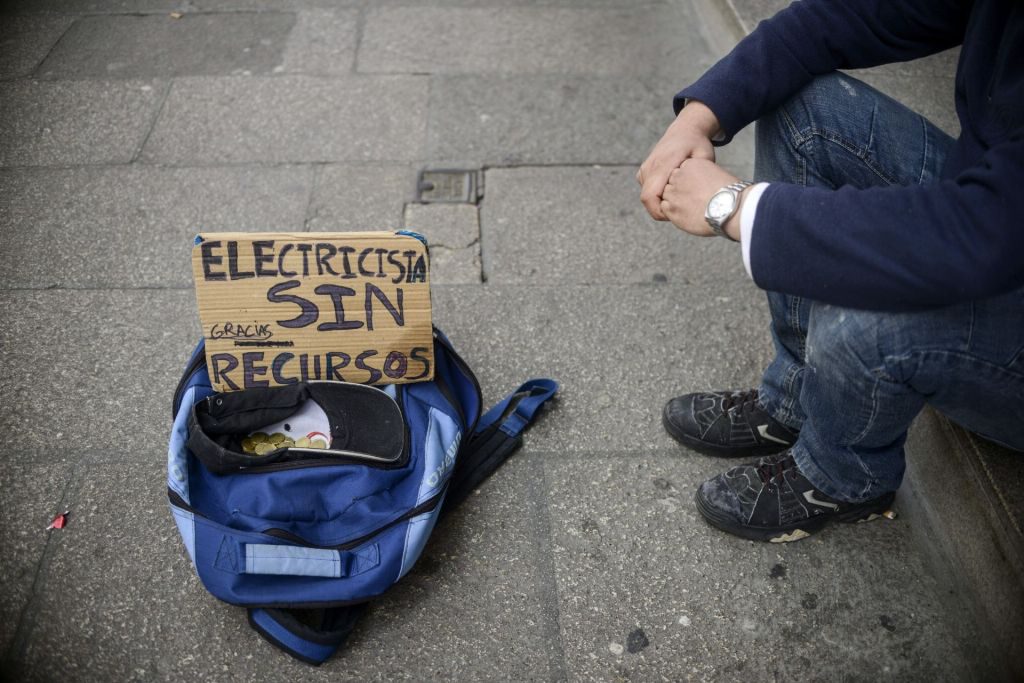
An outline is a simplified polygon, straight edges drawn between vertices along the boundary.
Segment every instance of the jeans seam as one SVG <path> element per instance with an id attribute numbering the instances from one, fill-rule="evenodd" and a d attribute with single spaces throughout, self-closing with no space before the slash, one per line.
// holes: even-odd
<path id="1" fill-rule="evenodd" d="M 873 382 L 870 394 L 871 398 L 871 406 L 865 427 L 850 441 L 850 445 L 858 444 L 862 441 L 873 427 L 877 417 L 878 411 L 878 396 L 879 378 L 876 377 L 875 381 Z M 873 478 L 873 473 L 864 464 L 859 457 L 858 462 L 862 470 Z"/>
<path id="2" fill-rule="evenodd" d="M 924 356 L 941 356 L 947 358 L 956 358 L 972 362 L 994 372 L 1012 379 L 1024 379 L 1024 373 L 1012 368 L 1007 365 L 967 352 L 939 349 L 926 349 L 910 353 L 906 358 L 896 357 L 906 359 L 911 355 Z M 1012 365 L 1024 350 L 1023 348 L 1011 357 L 1009 364 Z"/>
<path id="3" fill-rule="evenodd" d="M 789 310 L 789 318 L 787 322 L 790 328 L 794 330 L 798 333 L 798 346 L 800 354 L 800 361 L 806 364 L 806 333 L 800 328 L 800 311 L 803 304 L 802 298 L 797 296 L 791 296 L 789 300 L 790 305 Z"/>
<path id="4" fill-rule="evenodd" d="M 863 160 L 866 156 L 867 152 L 866 148 L 860 146 L 840 134 L 830 130 L 816 127 L 809 128 L 809 135 L 805 140 L 805 142 L 810 140 L 814 137 L 818 137 L 834 143 L 845 149 L 859 159 Z"/>
<path id="5" fill-rule="evenodd" d="M 967 338 L 964 351 L 969 353 L 973 340 L 973 336 L 976 314 L 976 307 L 975 302 L 970 302 L 970 313 Z"/>
<path id="6" fill-rule="evenodd" d="M 872 106 L 871 115 L 871 119 L 869 124 L 869 128 L 867 145 L 864 152 L 864 156 L 867 157 L 867 150 L 870 150 L 873 145 L 874 140 L 875 124 L 878 110 L 877 103 Z"/>
<path id="7" fill-rule="evenodd" d="M 790 142 L 794 149 L 798 149 L 801 145 L 809 139 L 801 134 L 795 122 L 784 107 L 779 110 L 784 123 L 789 130 Z"/>
<path id="8" fill-rule="evenodd" d="M 837 145 L 849 152 L 859 160 L 873 173 L 890 186 L 898 184 L 898 179 L 892 177 L 871 160 L 868 149 L 831 130 L 811 126 L 807 131 L 807 135 L 803 135 L 798 132 L 794 131 L 792 137 L 797 141 L 794 146 L 797 151 L 813 138 L 817 137 Z M 793 125 L 787 114 L 783 110 L 783 116 Z M 806 172 L 803 185 L 806 185 Z M 869 131 L 869 138 L 874 133 Z M 803 155 L 799 156 L 803 159 Z"/>
<path id="9" fill-rule="evenodd" d="M 1018 371 L 1009 367 L 1024 350 L 1018 351 L 1010 360 L 1008 364 L 1002 364 L 982 357 L 967 351 L 959 351 L 944 349 L 921 349 L 894 356 L 885 356 L 883 360 L 886 364 L 893 363 L 899 364 L 915 359 L 919 365 L 926 356 L 940 356 L 948 358 L 957 358 L 981 365 L 992 371 L 1014 379 L 1024 379 L 1024 373 Z M 913 375 L 902 380 L 894 378 L 884 367 L 873 368 L 872 373 L 878 380 L 886 381 L 896 384 L 910 385 L 913 379 Z"/>
<path id="10" fill-rule="evenodd" d="M 783 106 L 778 110 L 784 126 L 787 130 L 788 135 L 783 135 L 788 141 L 793 151 L 794 155 L 799 161 L 799 171 L 798 184 L 807 187 L 807 169 L 806 158 L 800 152 L 800 148 L 808 139 L 801 134 L 795 122 Z"/>
<path id="11" fill-rule="evenodd" d="M 925 119 L 922 117 L 918 117 L 921 123 L 923 135 L 923 150 L 921 171 L 917 182 L 919 185 L 924 184 L 924 179 L 928 168 L 929 150 L 929 141 L 928 128 Z"/>
<path id="12" fill-rule="evenodd" d="M 860 147 L 842 136 L 826 129 L 812 129 L 812 134 L 834 143 L 845 149 L 855 156 L 870 170 L 883 181 L 890 185 L 894 185 L 898 184 L 898 179 L 894 178 L 887 173 L 880 167 L 872 161 L 869 155 L 869 148 Z"/>

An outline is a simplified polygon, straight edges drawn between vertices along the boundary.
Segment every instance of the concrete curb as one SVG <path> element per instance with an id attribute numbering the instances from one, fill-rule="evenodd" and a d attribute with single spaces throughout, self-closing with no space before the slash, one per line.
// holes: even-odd
<path id="1" fill-rule="evenodd" d="M 977 647 L 981 680 L 1021 680 L 1024 676 L 1024 615 L 1018 607 L 1024 604 L 1024 550 L 1019 537 L 993 502 L 995 492 L 981 469 L 983 465 L 971 443 L 977 437 L 954 425 L 938 413 L 929 409 L 915 422 L 907 443 L 907 474 L 903 490 L 898 499 L 900 509 L 915 530 L 915 540 L 927 559 L 933 572 L 961 604 L 977 630 L 964 632 L 964 637 Z"/>

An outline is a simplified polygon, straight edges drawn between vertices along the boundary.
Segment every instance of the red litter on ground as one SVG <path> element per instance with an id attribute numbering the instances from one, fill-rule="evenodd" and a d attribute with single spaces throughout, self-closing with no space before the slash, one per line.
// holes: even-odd
<path id="1" fill-rule="evenodd" d="M 66 509 L 66 511 L 56 516 L 46 528 L 46 530 L 57 529 L 62 529 L 66 524 L 68 515 L 70 511 Z"/>

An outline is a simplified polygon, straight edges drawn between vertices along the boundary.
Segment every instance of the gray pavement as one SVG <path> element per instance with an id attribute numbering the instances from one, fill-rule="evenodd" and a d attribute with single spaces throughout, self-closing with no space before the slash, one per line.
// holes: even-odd
<path id="1" fill-rule="evenodd" d="M 724 6 L 698 0 L 344 0 L 17 0 L 0 9 L 0 350 L 0 431 L 13 437 L 0 450 L 0 573 L 0 673 L 27 681 L 534 680 L 987 680 L 1001 672 L 972 641 L 972 625 L 918 543 L 920 530 L 907 519 L 844 527 L 783 547 L 741 541 L 706 527 L 691 503 L 695 485 L 728 465 L 678 448 L 660 427 L 660 407 L 668 397 L 689 390 L 753 385 L 771 355 L 762 297 L 745 275 L 737 249 L 724 241 L 690 239 L 645 217 L 632 174 L 671 119 L 670 96 L 712 63 L 734 36 L 721 33 Z M 241 610 L 215 601 L 196 580 L 167 508 L 164 471 L 171 393 L 199 331 L 189 265 L 190 239 L 199 230 L 342 230 L 420 228 L 434 244 L 434 317 L 478 372 L 489 402 L 531 375 L 559 378 L 563 392 L 517 456 L 439 527 L 415 571 L 375 605 L 343 652 L 317 670 L 295 663 L 250 631 Z M 480 204 L 415 204 L 417 170 L 452 167 L 479 170 L 484 190 Z M 868 73 L 881 82 L 916 75 L 933 85 L 945 82 L 944 61 Z M 752 174 L 751 131 L 744 131 L 719 157 L 740 175 Z M 65 530 L 43 532 L 51 516 L 69 506 L 73 513 Z"/>

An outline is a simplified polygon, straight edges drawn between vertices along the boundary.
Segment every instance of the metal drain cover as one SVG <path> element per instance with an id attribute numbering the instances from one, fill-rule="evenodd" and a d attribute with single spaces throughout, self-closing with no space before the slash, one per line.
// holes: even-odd
<path id="1" fill-rule="evenodd" d="M 468 203 L 477 204 L 478 194 L 477 170 L 447 170 L 420 170 L 417 182 L 417 193 L 419 201 L 427 203 Z"/>

